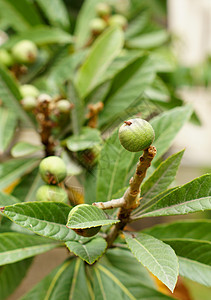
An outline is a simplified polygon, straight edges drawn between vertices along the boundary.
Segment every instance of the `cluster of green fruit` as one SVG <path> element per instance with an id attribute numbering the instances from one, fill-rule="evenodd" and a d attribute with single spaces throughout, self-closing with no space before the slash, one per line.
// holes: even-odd
<path id="1" fill-rule="evenodd" d="M 70 109 L 71 109 L 72 105 L 67 99 L 55 99 L 50 96 L 51 95 L 45 94 L 40 94 L 40 92 L 35 86 L 27 84 L 20 86 L 20 92 L 23 98 L 21 101 L 21 103 L 23 107 L 26 111 L 33 111 L 37 106 L 38 105 L 44 101 L 48 101 L 51 105 L 50 109 L 57 113 L 62 114 L 69 113 Z"/>
<path id="2" fill-rule="evenodd" d="M 126 28 L 128 23 L 126 18 L 123 15 L 119 14 L 112 14 L 112 8 L 109 4 L 103 2 L 99 3 L 98 3 L 96 7 L 96 11 L 97 17 L 91 20 L 90 25 L 90 29 L 93 36 L 97 36 L 101 34 L 108 26 L 118 26 L 122 28 L 124 31 Z"/>
<path id="3" fill-rule="evenodd" d="M 68 201 L 68 196 L 66 192 L 63 188 L 59 187 L 58 184 L 62 182 L 66 177 L 67 175 L 67 170 L 65 164 L 61 158 L 56 156 L 51 156 L 44 158 L 41 162 L 39 167 L 39 171 L 42 178 L 47 184 L 43 185 L 37 190 L 36 197 L 37 201 L 49 201 L 62 202 L 67 203 Z"/>
<path id="4" fill-rule="evenodd" d="M 15 64 L 22 64 L 26 65 L 31 64 L 35 62 L 38 56 L 38 49 L 36 45 L 36 44 L 29 40 L 22 40 L 18 42 L 12 47 L 11 51 L 9 51 L 5 49 L 4 48 L 0 49 L 0 63 L 4 65 L 9 68 L 13 66 Z"/>

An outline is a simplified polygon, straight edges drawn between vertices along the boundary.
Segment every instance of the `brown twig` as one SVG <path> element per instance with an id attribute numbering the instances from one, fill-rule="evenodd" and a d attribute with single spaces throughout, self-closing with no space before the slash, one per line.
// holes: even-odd
<path id="1" fill-rule="evenodd" d="M 121 221 L 114 226 L 113 226 L 111 230 L 106 239 L 107 241 L 108 247 L 112 247 L 111 246 L 118 235 L 120 230 L 124 228 L 126 224 L 130 222 L 130 215 L 133 209 L 134 209 L 139 205 L 140 197 L 140 186 L 142 182 L 146 175 L 147 170 L 150 166 L 153 159 L 156 154 L 156 148 L 153 146 L 148 147 L 150 148 L 145 149 L 143 155 L 139 159 L 137 166 L 136 171 L 134 175 L 130 180 L 130 185 L 124 194 L 122 198 L 109 201 L 103 204 L 107 208 L 105 209 L 116 207 L 120 207 L 118 214 L 118 219 Z M 92 204 L 98 207 L 102 209 L 102 203 L 100 202 L 98 203 Z M 114 206 L 116 202 L 117 206 Z"/>
<path id="2" fill-rule="evenodd" d="M 88 120 L 89 118 L 88 125 L 88 126 L 92 128 L 96 128 L 97 127 L 98 119 L 99 112 L 103 110 L 104 104 L 101 102 L 97 102 L 96 104 L 92 104 L 88 105 L 89 113 L 87 115 Z"/>

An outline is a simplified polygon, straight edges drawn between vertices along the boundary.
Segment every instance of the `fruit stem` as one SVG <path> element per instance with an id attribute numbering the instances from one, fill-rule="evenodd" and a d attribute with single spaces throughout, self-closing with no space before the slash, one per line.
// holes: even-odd
<path id="1" fill-rule="evenodd" d="M 103 102 L 98 102 L 95 104 L 90 104 L 88 105 L 89 113 L 87 115 L 88 120 L 89 118 L 88 125 L 88 126 L 92 128 L 96 128 L 97 127 L 98 119 L 99 112 L 102 111 L 102 110 L 104 106 Z"/>
<path id="2" fill-rule="evenodd" d="M 111 247 L 114 241 L 118 235 L 120 231 L 124 228 L 126 224 L 130 222 L 130 215 L 133 209 L 139 206 L 140 196 L 140 186 L 142 182 L 146 175 L 147 170 L 150 166 L 153 159 L 156 154 L 156 148 L 153 146 L 148 147 L 150 148 L 145 149 L 143 155 L 139 159 L 134 176 L 130 180 L 128 189 L 126 190 L 122 198 L 113 200 L 106 202 L 104 203 L 105 209 L 109 209 L 109 202 L 111 207 L 110 208 L 114 208 L 114 201 L 119 204 L 120 208 L 118 214 L 118 218 L 120 222 L 114 226 L 112 228 L 106 239 L 107 240 L 108 248 Z M 100 201 L 99 206 L 98 203 L 92 204 L 100 208 L 102 205 Z"/>

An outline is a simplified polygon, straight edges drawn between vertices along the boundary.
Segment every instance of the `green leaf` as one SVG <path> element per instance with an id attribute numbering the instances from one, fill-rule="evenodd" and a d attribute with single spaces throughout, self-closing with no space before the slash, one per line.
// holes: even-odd
<path id="1" fill-rule="evenodd" d="M 56 300 L 60 299 L 63 300 L 73 299 L 76 300 L 90 300 L 86 278 L 84 263 L 79 259 L 73 259 L 65 262 L 54 270 L 40 282 L 30 291 L 26 295 L 21 298 L 21 300 L 49 300 L 47 299 Z"/>
<path id="2" fill-rule="evenodd" d="M 195 179 L 192 181 L 172 191 L 162 198 L 156 203 L 152 205 L 144 210 L 139 214 L 139 218 L 145 217 L 158 216 L 175 215 L 179 215 L 191 213 L 200 211 L 209 210 L 211 209 L 211 192 L 210 188 L 211 184 L 211 174 L 207 174 Z"/>
<path id="3" fill-rule="evenodd" d="M 65 225 L 67 221 L 69 210 L 70 212 L 71 207 L 66 204 L 62 203 L 52 202 L 30 202 L 26 203 L 22 203 L 5 207 L 2 211 L 2 213 L 15 223 L 39 235 L 51 238 L 55 240 L 64 241 L 78 240 L 81 238 L 71 230 L 66 227 Z"/>
<path id="4" fill-rule="evenodd" d="M 61 154 L 61 157 L 64 162 L 66 166 L 67 172 L 67 176 L 72 175 L 78 175 L 82 173 L 83 172 L 83 168 L 75 161 L 72 159 L 67 151 L 63 151 Z"/>
<path id="5" fill-rule="evenodd" d="M 71 136 L 65 140 L 67 147 L 69 150 L 75 152 L 93 148 L 96 145 L 102 142 L 102 140 L 100 136 L 100 131 L 96 129 L 87 127 L 83 127 L 85 128 L 82 128 L 81 133 L 82 134 L 78 135 Z"/>
<path id="6" fill-rule="evenodd" d="M 125 234 L 125 238 L 128 245 L 132 252 L 139 262 L 140 262 L 152 273 L 160 280 L 173 292 L 176 284 L 179 270 L 178 260 L 172 248 L 161 241 L 147 234 L 138 233 L 133 235 Z"/>
<path id="7" fill-rule="evenodd" d="M 6 69 L 1 66 L 0 67 L 0 96 L 1 100 L 6 107 L 10 110 L 15 113 L 15 115 L 19 117 L 25 124 L 29 124 L 33 127 L 32 122 L 26 113 L 22 108 L 19 101 L 20 99 L 21 101 L 22 97 L 20 93 L 16 83 L 12 77 Z"/>
<path id="8" fill-rule="evenodd" d="M 43 186 L 43 181 L 40 176 L 38 168 L 35 168 L 30 174 L 30 176 L 28 176 L 28 174 L 21 178 L 21 180 L 19 184 L 15 186 L 15 187 L 12 192 L 12 195 L 24 202 L 32 201 L 36 201 L 36 193 L 38 189 L 42 184 Z"/>
<path id="9" fill-rule="evenodd" d="M 13 292 L 19 285 L 25 276 L 27 271 L 31 264 L 32 260 L 31 258 L 27 258 L 29 259 L 22 260 L 22 261 L 11 264 L 5 265 L 1 267 L 0 268 L 0 289 L 1 293 L 0 296 L 0 300 L 2 300 L 7 299 L 9 295 L 13 293 Z"/>
<path id="10" fill-rule="evenodd" d="M 92 19 L 96 16 L 95 8 L 98 2 L 101 2 L 101 0 L 86 0 L 83 4 L 82 8 L 81 8 L 77 18 L 77 20 L 75 28 L 76 44 L 76 47 L 79 48 L 83 47 L 84 45 L 91 36 L 90 31 L 89 24 Z"/>
<path id="11" fill-rule="evenodd" d="M 99 79 L 111 63 L 116 56 L 117 56 L 121 49 L 123 44 L 123 34 L 121 30 L 117 27 L 113 27 L 106 30 L 103 34 L 98 37 L 91 48 L 88 56 L 83 64 L 79 70 L 76 79 L 76 86 L 78 90 L 81 97 L 83 98 L 99 83 Z"/>
<path id="12" fill-rule="evenodd" d="M 62 0 L 36 0 L 36 1 L 41 8 L 43 12 L 49 21 L 51 25 L 56 27 L 60 27 L 64 29 L 69 29 L 70 25 L 67 9 L 66 9 L 65 5 Z"/>
<path id="13" fill-rule="evenodd" d="M 185 105 L 187 106 L 179 107 L 175 108 L 161 114 L 151 120 L 150 122 L 155 132 L 155 140 L 153 143 L 157 150 L 157 153 L 153 161 L 154 164 L 167 150 L 168 150 L 177 134 L 190 117 L 192 113 L 192 109 L 190 105 Z"/>
<path id="14" fill-rule="evenodd" d="M 16 198 L 10 195 L 6 194 L 5 194 L 2 192 L 0 192 L 0 206 L 6 206 L 15 204 L 20 202 L 21 201 Z"/>
<path id="15" fill-rule="evenodd" d="M 33 26 L 37 25 L 41 23 L 41 20 L 34 6 L 29 1 L 25 0 L 18 1 L 8 0 L 1 0 L 0 3 L 1 18 L 6 19 L 11 26 L 17 31 L 24 31 L 28 29 L 32 26 Z"/>
<path id="16" fill-rule="evenodd" d="M 116 220 L 108 219 L 105 213 L 100 209 L 95 206 L 90 205 L 86 204 L 87 205 L 81 204 L 83 205 L 79 205 L 74 208 L 74 212 L 70 212 L 69 217 L 68 215 L 67 227 L 73 229 L 81 229 L 95 227 L 115 224 L 119 222 L 119 220 Z"/>
<path id="17" fill-rule="evenodd" d="M 129 168 L 134 156 L 134 154 L 130 152 L 125 150 L 121 145 L 119 141 L 118 135 L 118 131 L 116 129 L 114 132 L 104 145 L 101 151 L 99 159 L 97 179 L 97 201 L 103 202 L 111 200 L 112 196 L 116 193 L 128 183 L 126 180 Z"/>
<path id="18" fill-rule="evenodd" d="M 24 259 L 30 257 L 34 256 L 38 254 L 43 253 L 61 245 L 48 239 L 45 239 L 40 237 L 29 235 L 19 233 L 7 232 L 8 233 L 4 233 L 0 234 L 0 265 L 3 265 L 13 263 Z"/>
<path id="19" fill-rule="evenodd" d="M 192 300 L 196 300 L 201 299 L 206 300 L 210 300 L 211 288 L 205 287 L 207 286 L 202 285 L 190 280 L 186 279 L 184 281 L 185 286 L 187 287 Z"/>
<path id="20" fill-rule="evenodd" d="M 147 203 L 158 194 L 159 194 L 167 189 L 168 187 L 173 181 L 176 175 L 177 170 L 181 161 L 182 157 L 184 153 L 184 150 L 172 155 L 159 165 L 159 166 L 153 173 L 143 184 L 141 188 L 141 194 L 143 198 L 141 200 L 141 206 L 143 206 Z"/>
<path id="21" fill-rule="evenodd" d="M 11 150 L 11 152 L 12 156 L 16 158 L 19 157 L 25 156 L 33 153 L 38 152 L 38 151 L 43 149 L 43 146 L 34 145 L 30 143 L 26 142 L 17 142 L 19 143 L 15 144 Z"/>
<path id="22" fill-rule="evenodd" d="M 101 237 L 97 237 L 83 244 L 79 242 L 72 241 L 68 242 L 65 243 L 68 249 L 72 252 L 77 256 L 78 256 L 83 260 L 87 262 L 88 264 L 92 264 L 102 256 L 106 249 L 107 245 L 106 241 L 102 238 Z"/>
<path id="23" fill-rule="evenodd" d="M 143 92 L 148 88 L 150 83 L 154 80 L 155 73 L 153 67 L 149 63 L 148 55 L 143 55 L 135 59 L 115 76 L 111 85 L 110 91 L 108 93 L 104 101 L 105 105 L 103 110 L 100 114 L 100 118 L 99 122 L 100 126 L 112 120 L 119 119 L 119 114 L 126 110 L 138 99 L 140 104 L 141 98 L 143 101 Z"/>
<path id="24" fill-rule="evenodd" d="M 152 235 L 157 238 L 162 239 L 166 243 L 170 244 L 170 245 L 175 251 L 178 256 L 180 268 L 179 269 L 180 275 L 205 285 L 211 286 L 211 220 L 190 220 L 186 221 L 180 221 L 170 224 L 164 224 L 153 227 L 149 229 L 143 231 Z"/>
<path id="25" fill-rule="evenodd" d="M 146 8 L 146 10 L 144 10 L 133 19 L 129 22 L 128 27 L 125 34 L 127 40 L 132 37 L 139 35 L 140 37 L 140 34 L 143 30 L 149 20 L 149 12 Z"/>
<path id="26" fill-rule="evenodd" d="M 168 40 L 169 36 L 169 35 L 166 30 L 162 30 L 164 29 L 160 30 L 159 30 L 147 33 L 144 33 L 136 37 L 129 39 L 131 40 L 126 41 L 126 45 L 128 48 L 145 49 L 149 49 L 161 46 L 164 43 Z"/>
<path id="27" fill-rule="evenodd" d="M 128 276 L 128 274 L 121 271 L 113 267 L 107 265 L 103 265 L 99 263 L 93 266 L 93 272 L 94 274 L 93 279 L 94 291 L 95 297 L 100 299 L 109 300 L 121 299 L 128 300 L 145 299 L 168 300 L 172 299 L 172 298 L 162 294 L 150 286 L 146 285 L 141 282 L 141 278 Z"/>
<path id="28" fill-rule="evenodd" d="M 29 30 L 25 31 L 24 32 L 14 36 L 7 41 L 7 42 L 2 45 L 3 48 L 10 49 L 18 42 L 24 39 L 30 40 L 39 46 L 41 46 L 49 44 L 67 44 L 72 43 L 72 36 L 68 33 L 58 28 L 54 28 L 42 25 L 43 26 L 40 26 L 34 27 Z"/>
<path id="29" fill-rule="evenodd" d="M 6 150 L 13 137 L 15 130 L 17 122 L 17 119 L 16 114 L 13 113 L 13 112 L 3 108 L 0 108 L 0 155 Z"/>
<path id="30" fill-rule="evenodd" d="M 38 165 L 39 161 L 38 159 L 32 158 L 30 159 L 19 159 L 9 160 L 1 164 L 0 165 L 0 189 L 2 189 L 9 186 L 11 183 L 20 177 L 24 174 L 32 170 Z"/>

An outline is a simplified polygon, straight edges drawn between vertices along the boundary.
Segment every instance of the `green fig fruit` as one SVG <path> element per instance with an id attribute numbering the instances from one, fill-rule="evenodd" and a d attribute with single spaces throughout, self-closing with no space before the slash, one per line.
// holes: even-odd
<path id="1" fill-rule="evenodd" d="M 95 18 L 91 20 L 90 25 L 90 29 L 93 35 L 98 35 L 102 33 L 105 29 L 107 26 L 106 22 L 102 19 L 98 18 Z"/>
<path id="2" fill-rule="evenodd" d="M 112 15 L 109 19 L 108 21 L 110 26 L 118 26 L 122 28 L 124 30 L 125 30 L 128 24 L 127 19 L 122 15 L 114 14 L 116 15 Z"/>
<path id="3" fill-rule="evenodd" d="M 23 84 L 25 85 L 21 85 L 19 89 L 22 96 L 25 97 L 31 96 L 36 98 L 38 97 L 40 93 L 38 89 L 34 86 L 29 84 Z"/>
<path id="4" fill-rule="evenodd" d="M 7 67 L 11 67 L 14 63 L 13 57 L 12 56 L 8 51 L 4 49 L 0 49 L 0 63 Z"/>
<path id="5" fill-rule="evenodd" d="M 39 201 L 49 201 L 62 202 L 67 203 L 68 201 L 68 196 L 64 189 L 61 188 L 57 186 L 47 185 L 42 185 L 37 191 L 36 196 L 36 200 Z"/>
<path id="6" fill-rule="evenodd" d="M 135 118 L 137 119 L 131 119 L 127 121 L 125 121 L 123 125 L 120 127 L 119 132 L 119 139 L 122 146 L 127 150 L 131 152 L 138 152 L 147 149 L 152 143 L 154 139 L 155 135 L 154 131 L 151 125 L 146 121 L 140 118 Z"/>
<path id="7" fill-rule="evenodd" d="M 111 13 L 111 8 L 109 4 L 102 2 L 101 2 L 97 4 L 96 7 L 96 12 L 99 17 L 106 17 L 110 15 Z"/>
<path id="8" fill-rule="evenodd" d="M 22 40 L 17 43 L 16 43 L 12 49 L 12 54 L 14 59 L 19 63 L 27 64 L 34 63 L 37 58 L 38 54 L 38 50 L 36 44 L 29 40 Z"/>
<path id="9" fill-rule="evenodd" d="M 28 96 L 24 98 L 21 101 L 22 107 L 23 105 L 24 110 L 28 111 L 32 111 L 37 105 L 37 101 L 35 97 L 31 96 Z"/>
<path id="10" fill-rule="evenodd" d="M 62 99 L 57 102 L 56 103 L 56 107 L 60 113 L 65 113 L 63 114 L 69 113 L 71 108 L 71 104 L 68 100 L 64 99 Z"/>
<path id="11" fill-rule="evenodd" d="M 39 168 L 39 171 L 42 178 L 46 183 L 51 184 L 57 184 L 62 181 L 64 180 L 67 175 L 67 172 L 66 167 L 64 162 L 60 157 L 54 156 L 50 156 L 45 158 L 41 161 Z"/>

